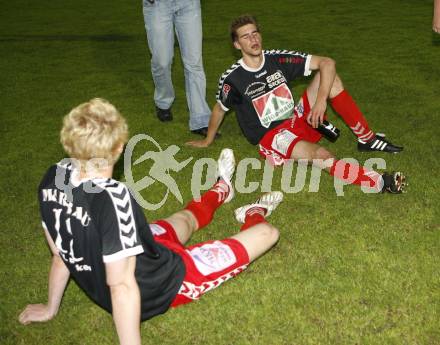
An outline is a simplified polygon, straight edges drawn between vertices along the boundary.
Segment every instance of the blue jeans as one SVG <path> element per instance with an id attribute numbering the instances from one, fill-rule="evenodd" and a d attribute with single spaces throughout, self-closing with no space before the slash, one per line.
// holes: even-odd
<path id="1" fill-rule="evenodd" d="M 208 126 L 211 111 L 206 102 L 206 79 L 203 67 L 202 56 L 202 28 L 200 0 L 155 0 L 152 4 L 147 0 L 143 0 L 143 12 L 149 48 L 152 56 L 151 63 L 152 76 L 155 85 L 154 100 L 156 105 L 163 110 L 171 107 L 175 97 L 171 76 L 171 67 L 174 54 L 174 30 L 179 43 L 184 69 L 186 96 L 190 114 L 189 124 L 190 130 L 193 130 Z"/>

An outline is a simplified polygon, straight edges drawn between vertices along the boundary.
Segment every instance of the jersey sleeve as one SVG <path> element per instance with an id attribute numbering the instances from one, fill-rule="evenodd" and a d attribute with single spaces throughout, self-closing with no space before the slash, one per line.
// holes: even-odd
<path id="1" fill-rule="evenodd" d="M 119 183 L 105 188 L 107 194 L 100 213 L 99 229 L 102 237 L 102 247 L 103 261 L 106 263 L 113 262 L 131 256 L 137 255 L 144 252 L 140 236 L 139 226 L 137 223 L 133 208 L 134 199 L 130 195 L 128 188 L 123 183 Z"/>
<path id="2" fill-rule="evenodd" d="M 216 100 L 224 111 L 227 111 L 232 108 L 236 100 L 239 96 L 232 84 L 230 82 L 228 77 L 224 74 L 219 78 L 218 89 L 216 96 Z"/>
<path id="3" fill-rule="evenodd" d="M 309 76 L 312 72 L 310 69 L 310 63 L 312 55 L 306 53 L 295 51 L 291 51 L 284 50 L 280 51 L 276 51 L 274 54 L 280 67 L 284 74 L 288 77 L 288 81 L 291 81 L 298 77 L 305 76 Z"/>

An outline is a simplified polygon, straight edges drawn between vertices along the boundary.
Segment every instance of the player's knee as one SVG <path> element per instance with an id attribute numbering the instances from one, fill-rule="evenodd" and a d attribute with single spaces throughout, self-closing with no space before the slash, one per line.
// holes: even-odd
<path id="1" fill-rule="evenodd" d="M 330 92 L 330 98 L 332 98 L 336 96 L 341 92 L 344 90 L 344 86 L 342 82 L 342 81 L 338 75 L 337 73 L 336 75 Z"/>
<path id="2" fill-rule="evenodd" d="M 315 151 L 314 158 L 315 159 L 320 159 L 322 160 L 333 159 L 336 157 L 331 152 L 326 149 L 322 147 L 320 147 Z"/>
<path id="3" fill-rule="evenodd" d="M 193 232 L 200 228 L 199 224 L 199 220 L 196 218 L 192 212 L 186 211 L 185 213 L 184 211 L 185 218 L 185 222 L 189 229 Z M 210 223 L 212 219 L 212 215 L 211 218 L 206 222 Z"/>
<path id="4" fill-rule="evenodd" d="M 189 212 L 182 212 L 183 219 L 185 223 L 185 224 L 188 228 L 189 229 L 193 230 L 194 229 L 197 227 L 197 223 L 195 217 Z"/>
<path id="5" fill-rule="evenodd" d="M 263 228 L 260 234 L 263 239 L 264 242 L 269 246 L 271 246 L 278 242 L 280 235 L 279 230 L 272 225 L 268 223 L 265 223 Z"/>
<path id="6" fill-rule="evenodd" d="M 193 214 L 187 210 L 183 210 L 176 213 L 172 216 L 174 220 L 180 223 L 182 228 L 190 230 L 192 233 L 197 227 L 197 221 Z"/>

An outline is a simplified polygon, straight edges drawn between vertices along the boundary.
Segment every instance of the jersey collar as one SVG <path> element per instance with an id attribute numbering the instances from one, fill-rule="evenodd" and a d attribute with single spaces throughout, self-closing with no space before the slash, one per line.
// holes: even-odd
<path id="1" fill-rule="evenodd" d="M 263 67 L 265 63 L 265 55 L 263 51 L 262 53 L 263 57 L 262 62 L 260 66 L 256 68 L 252 68 L 246 65 L 242 58 L 237 62 L 246 70 L 250 72 L 256 72 L 260 71 Z"/>
<path id="2" fill-rule="evenodd" d="M 91 181 L 96 184 L 98 184 L 101 182 L 107 181 L 110 179 L 103 177 L 92 177 L 80 178 L 79 170 L 74 168 L 71 175 L 70 182 L 74 187 L 79 187 L 80 185 L 89 181 Z"/>

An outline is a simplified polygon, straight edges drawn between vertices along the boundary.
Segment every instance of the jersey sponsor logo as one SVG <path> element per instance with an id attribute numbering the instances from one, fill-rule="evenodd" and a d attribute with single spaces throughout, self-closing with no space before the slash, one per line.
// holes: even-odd
<path id="1" fill-rule="evenodd" d="M 194 262 L 198 270 L 204 275 L 209 275 L 209 274 L 221 271 L 236 263 L 236 259 L 235 255 L 232 250 L 229 246 L 219 241 L 215 241 L 215 242 L 202 245 L 202 246 L 193 248 L 193 249 L 187 251 L 193 259 Z"/>
<path id="2" fill-rule="evenodd" d="M 277 60 L 282 64 L 302 64 L 304 60 L 304 58 L 300 57 L 281 57 Z"/>
<path id="3" fill-rule="evenodd" d="M 301 97 L 299 101 L 295 107 L 295 112 L 298 118 L 301 118 L 304 114 L 304 109 L 303 98 Z M 292 126 L 293 128 L 293 123 Z"/>
<path id="4" fill-rule="evenodd" d="M 245 91 L 245 95 L 252 98 L 252 97 L 257 96 L 265 92 L 266 84 L 267 83 L 261 82 L 253 82 L 247 87 Z"/>
<path id="5" fill-rule="evenodd" d="M 222 88 L 222 101 L 225 102 L 226 102 L 228 95 L 231 89 L 231 86 L 230 85 L 225 83 Z"/>
<path id="6" fill-rule="evenodd" d="M 271 89 L 283 83 L 287 83 L 287 81 L 284 76 L 282 72 L 279 70 L 276 72 L 266 77 L 266 80 L 268 84 L 269 88 L 271 88 Z"/>
<path id="7" fill-rule="evenodd" d="M 271 143 L 272 148 L 280 153 L 285 156 L 287 155 L 287 152 L 291 144 L 297 137 L 297 136 L 288 130 L 284 129 L 275 135 L 273 138 L 272 145 Z"/>
<path id="8" fill-rule="evenodd" d="M 228 94 L 231 89 L 231 86 L 228 84 L 224 84 L 223 86 L 223 90 L 222 90 L 225 96 L 227 97 Z"/>
<path id="9" fill-rule="evenodd" d="M 260 73 L 255 75 L 255 78 L 259 78 L 267 74 L 267 70 L 264 70 L 264 71 Z"/>
<path id="10" fill-rule="evenodd" d="M 253 105 L 256 112 L 263 127 L 268 128 L 272 122 L 289 118 L 292 114 L 294 107 L 294 101 L 290 90 L 286 84 L 282 84 L 277 87 L 269 92 L 259 97 L 252 100 Z"/>

